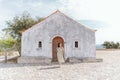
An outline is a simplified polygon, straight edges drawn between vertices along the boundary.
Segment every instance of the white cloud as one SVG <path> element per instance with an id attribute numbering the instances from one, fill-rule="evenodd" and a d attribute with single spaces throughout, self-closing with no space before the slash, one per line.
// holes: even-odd
<path id="1" fill-rule="evenodd" d="M 105 41 L 116 41 L 120 42 L 120 37 L 119 32 L 120 34 L 120 28 L 119 27 L 115 28 L 117 27 L 108 27 L 104 28 L 100 28 L 96 33 L 96 39 L 97 43 L 103 43 Z"/>
<path id="2" fill-rule="evenodd" d="M 119 26 L 120 26 L 119 22 L 120 20 L 120 9 L 119 11 L 120 4 L 119 6 L 120 1 L 118 0 L 58 0 L 60 1 L 62 5 L 60 9 L 62 10 L 69 15 L 72 15 L 70 16 L 76 19 L 80 19 L 80 20 L 82 19 L 99 20 L 109 24 L 109 26 L 96 29 L 99 30 L 96 33 L 96 43 L 102 43 L 106 40 L 113 41 L 111 40 L 116 41 L 120 41 L 120 37 L 119 33 L 120 31 L 118 30 L 120 30 Z"/>
<path id="3" fill-rule="evenodd" d="M 86 19 L 101 20 L 105 20 L 103 21 L 109 20 L 110 17 L 111 19 L 110 15 L 114 15 L 113 14 L 116 8 L 120 8 L 118 7 L 116 7 L 117 1 L 115 4 L 115 0 L 58 0 L 60 1 L 62 5 L 60 9 L 69 14 L 75 17 L 75 18 Z M 120 0 L 116 0 L 118 1 Z"/>

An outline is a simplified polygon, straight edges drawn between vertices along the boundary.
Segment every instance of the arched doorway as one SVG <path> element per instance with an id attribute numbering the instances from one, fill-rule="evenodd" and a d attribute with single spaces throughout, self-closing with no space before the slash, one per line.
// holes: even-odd
<path id="1" fill-rule="evenodd" d="M 57 58 L 57 51 L 58 43 L 62 43 L 63 48 L 64 46 L 64 42 L 63 38 L 62 38 L 58 36 L 54 38 L 53 37 L 52 44 L 52 61 L 58 61 Z M 64 56 L 64 55 L 63 54 L 63 56 Z"/>

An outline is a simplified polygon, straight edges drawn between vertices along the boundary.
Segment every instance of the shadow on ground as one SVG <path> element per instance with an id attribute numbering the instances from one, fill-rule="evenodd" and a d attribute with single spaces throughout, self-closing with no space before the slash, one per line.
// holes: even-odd
<path id="1" fill-rule="evenodd" d="M 52 67 L 55 65 L 60 65 L 57 63 L 45 64 L 41 63 L 43 64 L 39 63 L 0 63 L 0 68 L 6 68 L 19 67 L 25 67 L 29 66 L 27 67 L 32 66 L 49 66 L 51 67 L 41 69 L 41 70 L 50 69 L 58 68 L 58 66 L 56 67 Z M 73 62 L 75 63 L 70 62 L 69 63 L 65 63 L 61 65 L 70 65 L 77 64 L 81 64 L 83 63 Z"/>
<path id="2" fill-rule="evenodd" d="M 60 68 L 60 66 L 50 66 L 48 67 L 41 68 L 38 70 L 44 70 L 53 69 Z"/>

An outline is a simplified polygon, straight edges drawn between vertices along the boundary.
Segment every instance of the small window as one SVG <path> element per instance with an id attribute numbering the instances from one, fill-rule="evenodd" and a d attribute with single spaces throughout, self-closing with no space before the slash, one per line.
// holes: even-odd
<path id="1" fill-rule="evenodd" d="M 78 41 L 75 41 L 75 48 L 78 48 Z"/>
<path id="2" fill-rule="evenodd" d="M 40 40 L 39 43 L 38 47 L 41 48 L 42 46 L 42 42 Z"/>

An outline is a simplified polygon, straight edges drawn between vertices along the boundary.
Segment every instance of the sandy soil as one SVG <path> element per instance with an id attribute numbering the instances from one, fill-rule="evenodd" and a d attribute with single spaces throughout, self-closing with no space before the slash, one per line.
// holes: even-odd
<path id="1" fill-rule="evenodd" d="M 0 67 L 0 80 L 120 80 L 120 50 L 107 51 L 99 50 L 101 51 L 96 51 L 97 55 L 96 53 L 97 58 L 103 58 L 103 62 L 97 63 L 76 63 L 72 64 L 68 63 L 64 64 L 59 68 L 59 65 L 57 64 L 48 65 L 34 64 L 2 64 L 1 62 Z"/>

